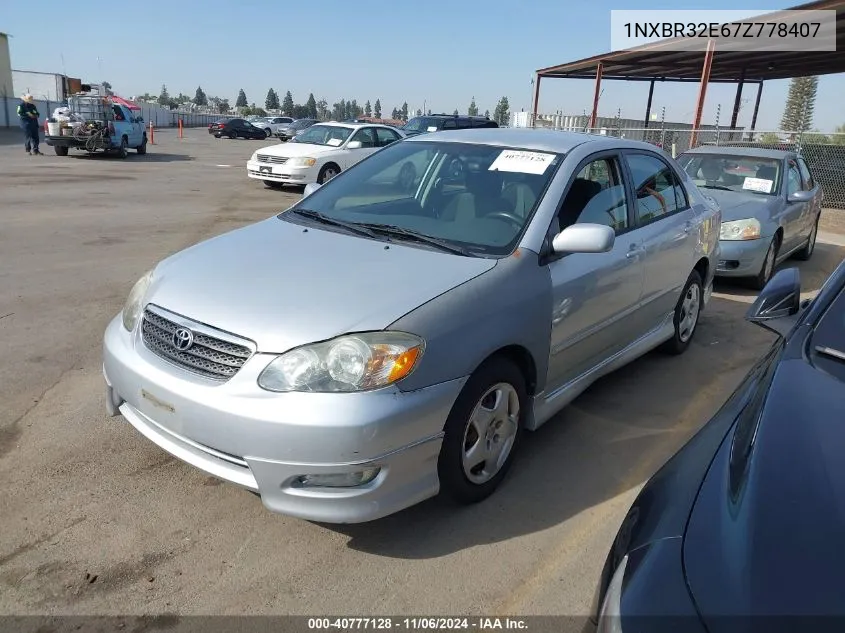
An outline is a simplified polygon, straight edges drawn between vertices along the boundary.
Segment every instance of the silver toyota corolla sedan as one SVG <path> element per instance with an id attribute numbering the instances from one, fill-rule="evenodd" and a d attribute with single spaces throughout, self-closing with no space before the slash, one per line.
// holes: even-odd
<path id="1" fill-rule="evenodd" d="M 104 370 L 109 414 L 122 416 L 157 446 L 208 473 L 256 492 L 271 511 L 323 522 L 354 523 L 383 517 L 443 491 L 463 503 L 477 502 L 491 494 L 504 478 L 525 430 L 535 430 L 598 378 L 656 347 L 678 355 L 688 347 L 711 291 L 719 245 L 720 209 L 699 191 L 678 164 L 652 145 L 599 136 L 538 130 L 482 129 L 428 134 L 389 145 L 321 187 L 311 185 L 302 200 L 279 215 L 203 242 L 165 259 L 135 284 L 122 311 L 104 332 Z"/>
<path id="2" fill-rule="evenodd" d="M 717 202 L 722 211 L 721 242 L 721 256 L 715 274 L 720 277 L 748 278 L 757 289 L 762 289 L 771 277 L 777 264 L 791 256 L 804 260 L 810 259 L 814 250 L 823 198 L 821 187 L 815 181 L 805 160 L 793 152 L 750 147 L 725 147 L 703 146 L 682 154 L 678 160 L 700 188 Z"/>

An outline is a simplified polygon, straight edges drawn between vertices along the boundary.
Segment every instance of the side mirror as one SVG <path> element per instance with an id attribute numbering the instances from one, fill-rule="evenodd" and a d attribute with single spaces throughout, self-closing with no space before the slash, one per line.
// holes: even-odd
<path id="1" fill-rule="evenodd" d="M 781 336 L 785 336 L 792 328 L 797 319 L 796 315 L 801 311 L 800 284 L 800 273 L 798 268 L 790 268 L 780 271 L 774 275 L 763 289 L 746 314 L 746 320 L 761 326 Z"/>
<path id="2" fill-rule="evenodd" d="M 347 145 L 347 149 L 358 149 L 362 147 L 362 142 L 360 141 L 350 141 Z"/>
<path id="3" fill-rule="evenodd" d="M 556 254 L 575 253 L 599 253 L 608 252 L 612 249 L 615 242 L 615 230 L 608 226 L 599 224 L 584 223 L 571 225 L 555 236 L 552 242 L 552 249 Z"/>
<path id="4" fill-rule="evenodd" d="M 788 202 L 793 203 L 806 202 L 810 201 L 813 197 L 813 191 L 802 191 L 804 190 L 794 192 L 788 196 Z"/>
<path id="5" fill-rule="evenodd" d="M 321 184 L 314 182 L 306 185 L 304 189 L 303 198 L 308 196 L 321 187 Z"/>

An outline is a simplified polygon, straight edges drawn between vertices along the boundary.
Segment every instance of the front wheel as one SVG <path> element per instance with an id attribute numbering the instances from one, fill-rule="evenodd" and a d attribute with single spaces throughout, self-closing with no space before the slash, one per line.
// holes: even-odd
<path id="1" fill-rule="evenodd" d="M 125 136 L 121 141 L 120 145 L 117 151 L 118 158 L 125 159 L 128 155 L 128 144 Z"/>
<path id="2" fill-rule="evenodd" d="M 137 154 L 142 155 L 147 153 L 147 140 L 146 133 L 143 137 L 142 143 L 136 148 Z"/>
<path id="3" fill-rule="evenodd" d="M 477 369 L 467 382 L 447 418 L 443 442 L 438 460 L 438 474 L 441 488 L 449 497 L 463 504 L 476 503 L 490 496 L 497 489 L 510 467 L 522 434 L 524 413 L 528 400 L 524 377 L 517 366 L 505 358 L 494 358 Z"/>
<path id="4" fill-rule="evenodd" d="M 65 146 L 54 146 L 54 150 L 56 155 L 59 156 L 67 156 L 69 152 L 69 148 Z"/>
<path id="5" fill-rule="evenodd" d="M 661 346 L 661 351 L 674 355 L 678 355 L 684 352 L 689 346 L 695 332 L 703 305 L 703 283 L 699 271 L 693 270 L 688 278 L 675 309 L 673 317 L 674 332 L 672 337 Z"/>
<path id="6" fill-rule="evenodd" d="M 762 290 L 766 285 L 773 275 L 779 249 L 779 239 L 777 235 L 772 238 L 760 271 L 751 281 L 752 287 L 756 290 Z"/>
<path id="7" fill-rule="evenodd" d="M 336 165 L 332 164 L 328 164 L 321 169 L 318 176 L 317 182 L 322 185 L 330 180 L 336 176 L 340 173 L 340 169 Z"/>

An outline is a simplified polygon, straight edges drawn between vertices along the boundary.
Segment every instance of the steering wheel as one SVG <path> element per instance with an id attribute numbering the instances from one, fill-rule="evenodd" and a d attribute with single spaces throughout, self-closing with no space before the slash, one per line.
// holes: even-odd
<path id="1" fill-rule="evenodd" d="M 397 183 L 403 191 L 410 191 L 416 180 L 416 170 L 413 164 L 409 162 L 405 162 L 401 168 L 397 178 Z"/>
<path id="2" fill-rule="evenodd" d="M 508 212 L 502 211 L 497 211 L 486 215 L 485 218 L 505 220 L 513 224 L 517 228 L 521 229 L 524 223 L 524 220 L 513 214 Z"/>

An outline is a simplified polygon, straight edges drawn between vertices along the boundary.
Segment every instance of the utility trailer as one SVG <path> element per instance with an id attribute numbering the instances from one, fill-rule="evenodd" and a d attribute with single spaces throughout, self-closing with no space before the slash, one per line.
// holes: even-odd
<path id="1" fill-rule="evenodd" d="M 111 152 L 125 159 L 130 148 L 136 149 L 138 154 L 145 154 L 147 147 L 147 136 L 143 118 L 136 115 L 137 110 L 130 108 L 128 102 L 117 102 L 113 97 L 92 95 L 74 95 L 68 98 L 69 115 L 47 119 L 45 142 L 54 148 L 55 153 L 60 156 L 67 156 L 71 148 L 93 153 L 100 152 Z"/>

